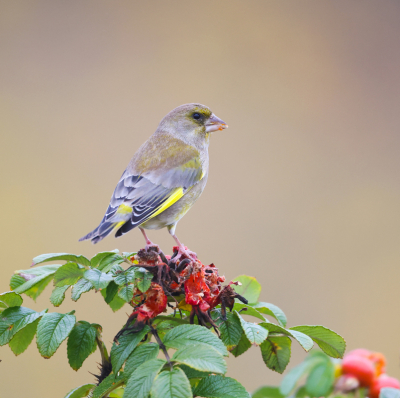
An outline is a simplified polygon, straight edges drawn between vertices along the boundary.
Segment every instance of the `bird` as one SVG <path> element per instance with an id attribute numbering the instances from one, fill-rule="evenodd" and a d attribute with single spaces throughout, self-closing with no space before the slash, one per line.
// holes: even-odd
<path id="1" fill-rule="evenodd" d="M 162 119 L 153 135 L 142 145 L 134 155 L 121 177 L 114 191 L 105 214 L 98 227 L 83 237 L 78 241 L 89 240 L 95 244 L 116 230 L 115 237 L 120 237 L 136 227 L 142 232 L 146 242 L 145 251 L 153 247 L 159 250 L 158 245 L 153 243 L 148 237 L 145 230 L 166 228 L 175 241 L 178 247 L 178 257 L 196 257 L 196 253 L 190 251 L 181 243 L 176 234 L 176 228 L 177 224 L 199 198 L 205 187 L 208 178 L 209 166 L 209 155 L 208 150 L 211 133 L 228 128 L 227 124 L 215 115 L 207 106 L 197 103 L 190 103 L 179 106 L 171 111 Z"/>

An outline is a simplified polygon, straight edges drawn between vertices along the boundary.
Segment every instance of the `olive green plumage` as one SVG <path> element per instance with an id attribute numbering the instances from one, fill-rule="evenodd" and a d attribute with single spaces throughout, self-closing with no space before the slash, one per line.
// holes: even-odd
<path id="1" fill-rule="evenodd" d="M 207 106 L 199 104 L 186 104 L 175 109 L 165 116 L 160 123 L 156 131 L 139 149 L 133 157 L 118 183 L 113 194 L 108 208 L 99 226 L 80 240 L 90 239 L 95 244 L 116 229 L 116 237 L 121 236 L 137 226 L 143 229 L 158 229 L 167 227 L 176 240 L 180 244 L 175 235 L 175 228 L 178 221 L 185 215 L 201 194 L 207 182 L 209 162 L 208 151 L 210 132 L 227 128 L 225 123 L 214 115 Z"/>

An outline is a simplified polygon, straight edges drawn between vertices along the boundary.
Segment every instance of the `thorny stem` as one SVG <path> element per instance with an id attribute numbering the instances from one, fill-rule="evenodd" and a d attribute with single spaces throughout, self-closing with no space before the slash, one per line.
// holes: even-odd
<path id="1" fill-rule="evenodd" d="M 101 335 L 99 331 L 97 331 L 96 334 L 96 342 L 100 352 L 101 353 L 102 367 L 106 367 L 110 365 L 110 360 L 108 352 L 106 347 L 102 339 Z"/>
<path id="2" fill-rule="evenodd" d="M 162 350 L 170 367 L 171 372 L 173 370 L 173 366 L 170 359 L 169 355 L 165 346 L 162 342 L 155 328 L 154 329 L 152 325 L 150 325 L 151 332 L 155 338 L 158 344 Z"/>

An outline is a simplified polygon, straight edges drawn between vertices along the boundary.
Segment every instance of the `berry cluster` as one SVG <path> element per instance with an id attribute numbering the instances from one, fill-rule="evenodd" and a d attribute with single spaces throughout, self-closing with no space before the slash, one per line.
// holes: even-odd
<path id="1" fill-rule="evenodd" d="M 369 398 L 378 398 L 381 388 L 388 387 L 400 389 L 400 382 L 398 379 L 391 377 L 386 374 L 386 360 L 383 354 L 378 352 L 374 352 L 364 349 L 357 349 L 352 351 L 351 351 L 344 356 L 341 366 L 341 372 L 342 374 L 336 383 L 336 390 L 346 392 L 354 390 L 360 387 L 364 387 L 369 389 Z"/>

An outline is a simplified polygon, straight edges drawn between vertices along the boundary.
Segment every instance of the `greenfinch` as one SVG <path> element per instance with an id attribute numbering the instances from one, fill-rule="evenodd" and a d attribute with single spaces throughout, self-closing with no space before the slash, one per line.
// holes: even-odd
<path id="1" fill-rule="evenodd" d="M 160 229 L 166 227 L 178 245 L 179 256 L 195 256 L 195 253 L 188 251 L 175 234 L 177 223 L 188 211 L 200 196 L 204 189 L 207 181 L 209 168 L 209 156 L 208 152 L 210 133 L 228 128 L 226 123 L 214 115 L 208 107 L 197 103 L 190 103 L 175 108 L 162 119 L 156 131 L 137 151 L 117 184 L 106 212 L 99 226 L 79 240 L 91 240 L 93 244 L 98 242 L 114 231 L 116 237 L 122 236 L 135 227 L 140 229 L 146 241 L 146 249 L 153 246 L 158 247 L 150 241 L 146 234 L 145 229 Z"/>

